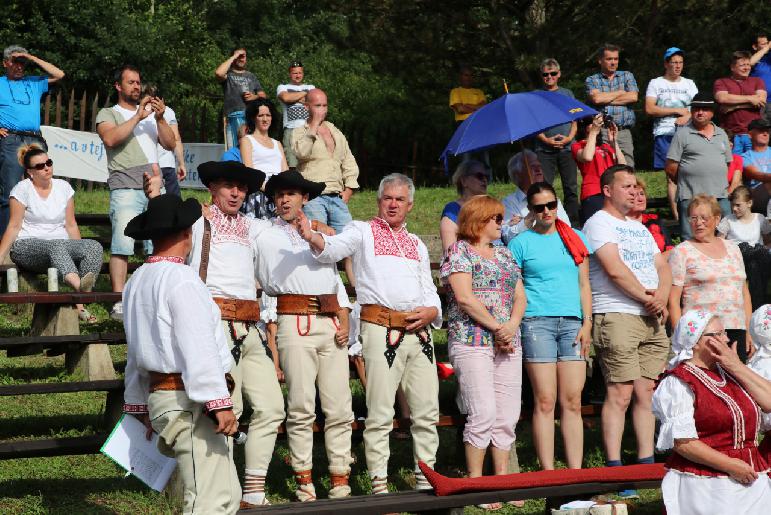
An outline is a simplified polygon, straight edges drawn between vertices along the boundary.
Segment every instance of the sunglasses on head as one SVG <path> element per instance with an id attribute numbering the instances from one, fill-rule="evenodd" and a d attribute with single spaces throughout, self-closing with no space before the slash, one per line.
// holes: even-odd
<path id="1" fill-rule="evenodd" d="M 52 167 L 53 163 L 52 159 L 49 158 L 47 161 L 35 164 L 36 165 L 31 165 L 30 169 L 34 169 L 40 171 L 47 167 Z"/>
<path id="2" fill-rule="evenodd" d="M 555 77 L 559 74 L 559 71 L 553 71 L 549 72 L 542 72 L 542 76 L 545 77 L 550 77 L 548 76 Z"/>
<path id="3" fill-rule="evenodd" d="M 496 214 L 488 219 L 488 223 L 491 220 L 493 220 L 499 225 L 503 223 L 503 218 L 504 218 L 502 214 Z"/>
<path id="4" fill-rule="evenodd" d="M 543 204 L 536 204 L 531 206 L 531 209 L 536 213 L 543 213 L 547 208 L 551 211 L 557 210 L 558 205 L 558 201 L 554 200 Z"/>

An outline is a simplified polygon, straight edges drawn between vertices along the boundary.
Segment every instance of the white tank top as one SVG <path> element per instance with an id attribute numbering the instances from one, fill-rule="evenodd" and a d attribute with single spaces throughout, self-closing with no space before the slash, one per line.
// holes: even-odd
<path id="1" fill-rule="evenodd" d="M 252 146 L 252 168 L 263 171 L 266 175 L 266 181 L 272 176 L 281 172 L 282 156 L 278 142 L 271 138 L 273 146 L 270 150 L 261 144 L 251 135 L 245 135 L 249 139 Z"/>

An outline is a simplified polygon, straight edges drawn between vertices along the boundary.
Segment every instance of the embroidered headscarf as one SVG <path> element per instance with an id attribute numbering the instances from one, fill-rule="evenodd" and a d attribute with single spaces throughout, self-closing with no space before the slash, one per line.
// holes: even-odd
<path id="1" fill-rule="evenodd" d="M 749 332 L 756 350 L 748 364 L 754 369 L 762 363 L 768 361 L 768 364 L 763 364 L 764 368 L 771 368 L 771 304 L 766 304 L 757 309 L 752 315 L 750 322 Z"/>
<path id="2" fill-rule="evenodd" d="M 706 311 L 698 310 L 689 310 L 682 315 L 675 328 L 672 338 L 672 352 L 674 355 L 668 364 L 668 368 L 673 370 L 680 362 L 693 358 L 693 348 L 701 337 L 710 320 L 716 316 Z"/>

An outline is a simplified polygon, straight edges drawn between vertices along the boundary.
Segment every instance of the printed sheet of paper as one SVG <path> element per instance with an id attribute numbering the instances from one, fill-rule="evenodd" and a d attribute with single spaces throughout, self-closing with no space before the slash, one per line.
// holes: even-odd
<path id="1" fill-rule="evenodd" d="M 119 421 L 102 447 L 101 452 L 110 458 L 129 473 L 135 476 L 151 488 L 159 492 L 163 490 L 176 466 L 176 460 L 161 454 L 157 447 L 158 435 L 153 433 L 152 439 L 148 441 L 145 436 L 147 428 L 134 416 L 124 414 Z"/>

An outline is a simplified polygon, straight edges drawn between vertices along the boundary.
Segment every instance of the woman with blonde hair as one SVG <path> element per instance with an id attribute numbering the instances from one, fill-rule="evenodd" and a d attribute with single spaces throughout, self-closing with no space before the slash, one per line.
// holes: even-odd
<path id="1" fill-rule="evenodd" d="M 458 239 L 457 233 L 458 229 L 458 217 L 462 206 L 474 196 L 486 194 L 490 177 L 483 163 L 476 160 L 470 159 L 459 164 L 452 176 L 452 183 L 456 188 L 459 198 L 446 204 L 440 216 L 440 236 L 444 252 Z"/>
<path id="2" fill-rule="evenodd" d="M 74 191 L 66 181 L 53 178 L 53 162 L 44 150 L 34 144 L 19 148 L 18 154 L 19 163 L 24 167 L 26 178 L 19 182 L 10 192 L 10 219 L 8 227 L 0 241 L 0 262 L 4 261 L 9 252 L 13 262 L 22 269 L 42 273 L 52 266 L 57 269 L 59 278 L 78 291 L 91 291 L 102 265 L 102 247 L 96 240 L 82 240 L 75 218 Z M 93 323 L 97 320 L 81 305 L 77 305 L 81 321 Z"/>
<path id="3" fill-rule="evenodd" d="M 448 300 L 448 338 L 450 358 L 457 376 L 461 398 L 468 414 L 463 436 L 469 477 L 481 477 L 485 452 L 491 447 L 495 475 L 508 474 L 509 451 L 515 440 L 515 427 L 521 408 L 522 355 L 519 326 L 526 306 L 525 293 L 519 270 L 508 248 L 492 245 L 501 236 L 504 208 L 499 201 L 488 195 L 479 195 L 468 200 L 461 208 L 458 219 L 458 240 L 450 246 L 440 271 L 442 282 L 449 287 Z M 494 503 L 483 507 L 497 509 L 501 504 Z"/>

